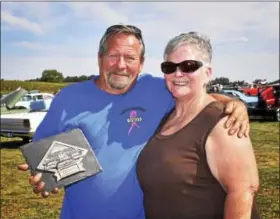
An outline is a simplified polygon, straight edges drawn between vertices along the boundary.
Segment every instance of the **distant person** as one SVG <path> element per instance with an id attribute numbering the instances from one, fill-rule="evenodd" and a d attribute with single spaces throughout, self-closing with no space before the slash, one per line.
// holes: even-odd
<path id="1" fill-rule="evenodd" d="M 145 47 L 141 30 L 134 26 L 128 25 L 113 25 L 106 30 L 100 42 L 98 54 L 99 75 L 90 80 L 70 85 L 60 91 L 55 97 L 47 114 L 35 133 L 34 141 L 58 134 L 67 130 L 78 128 L 82 130 L 93 149 L 103 169 L 98 175 L 80 181 L 65 188 L 65 194 L 60 219 L 144 219 L 143 200 L 143 195 L 138 182 L 135 168 L 138 155 L 155 131 L 160 121 L 170 110 L 174 105 L 173 99 L 165 85 L 164 80 L 147 74 L 139 75 L 143 68 L 145 57 Z M 248 135 L 249 127 L 247 110 L 244 104 L 221 95 L 216 98 L 226 103 L 225 112 L 231 115 L 226 124 L 230 129 L 230 134 L 237 134 L 241 137 Z M 37 174 L 29 179 L 35 193 L 43 192 L 44 184 L 41 180 L 41 174 Z M 20 166 L 20 170 L 27 170 L 28 166 L 25 164 Z M 43 197 L 47 197 L 49 193 L 42 193 Z M 56 188 L 53 192 L 57 192 Z"/>
<path id="2" fill-rule="evenodd" d="M 239 138 L 235 136 L 229 136 L 224 126 L 228 116 L 224 113 L 224 106 L 206 93 L 206 87 L 212 74 L 211 60 L 212 56 L 212 47 L 209 39 L 194 32 L 181 34 L 170 40 L 165 49 L 164 56 L 164 62 L 160 65 L 168 88 L 175 100 L 175 106 L 163 119 L 155 134 L 141 152 L 137 164 L 137 173 L 144 196 L 144 202 L 145 218 L 152 219 L 251 219 L 260 219 L 254 202 L 254 195 L 258 191 L 259 181 L 257 166 L 250 138 Z"/>

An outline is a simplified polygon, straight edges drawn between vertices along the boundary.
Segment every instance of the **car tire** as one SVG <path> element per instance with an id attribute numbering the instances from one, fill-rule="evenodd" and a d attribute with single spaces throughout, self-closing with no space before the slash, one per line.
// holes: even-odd
<path id="1" fill-rule="evenodd" d="M 277 109 L 275 112 L 275 121 L 280 122 L 280 109 Z"/>
<path id="2" fill-rule="evenodd" d="M 22 140 L 23 143 L 25 144 L 30 143 L 31 138 L 27 137 L 23 137 Z"/>

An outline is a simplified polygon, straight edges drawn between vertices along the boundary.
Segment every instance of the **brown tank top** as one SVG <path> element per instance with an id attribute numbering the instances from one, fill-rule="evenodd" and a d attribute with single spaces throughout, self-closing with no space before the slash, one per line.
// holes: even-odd
<path id="1" fill-rule="evenodd" d="M 221 118 L 224 117 L 224 106 L 218 102 L 212 102 L 203 109 L 194 119 L 181 129 L 172 135 L 162 136 L 159 132 L 166 121 L 170 113 L 164 118 L 158 128 L 158 130 L 144 148 L 140 154 L 137 163 L 137 173 L 140 185 L 144 194 L 144 206 L 147 219 L 223 219 L 224 206 L 226 194 L 222 187 L 212 174 L 207 163 L 205 148 L 206 141 L 209 134 Z M 255 204 L 253 207 L 252 219 L 260 219 Z"/>

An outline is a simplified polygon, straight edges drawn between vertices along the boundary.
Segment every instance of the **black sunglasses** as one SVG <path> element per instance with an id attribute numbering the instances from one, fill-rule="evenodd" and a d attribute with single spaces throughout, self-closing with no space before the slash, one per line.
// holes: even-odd
<path id="1" fill-rule="evenodd" d="M 178 66 L 183 73 L 192 73 L 196 71 L 201 67 L 203 66 L 203 63 L 199 61 L 193 60 L 185 60 L 185 61 L 178 63 L 168 62 L 168 61 L 161 63 L 161 69 L 164 74 L 171 74 L 175 72 Z"/>

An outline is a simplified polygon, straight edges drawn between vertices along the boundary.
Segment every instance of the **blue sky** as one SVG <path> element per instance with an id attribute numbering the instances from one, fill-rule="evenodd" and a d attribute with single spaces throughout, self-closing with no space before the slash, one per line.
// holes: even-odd
<path id="1" fill-rule="evenodd" d="M 108 26 L 119 23 L 123 23 L 135 25 L 142 29 L 145 43 L 147 48 L 144 71 L 161 77 L 160 65 L 164 48 L 169 39 L 182 32 L 197 31 L 207 35 L 211 38 L 214 50 L 213 57 L 213 77 L 227 77 L 231 80 L 243 80 L 250 82 L 257 78 L 265 79 L 269 81 L 279 79 L 279 3 L 275 2 L 162 2 L 19 2 L 2 2 L 1 13 L 1 78 L 22 80 L 40 77 L 43 70 L 48 69 L 57 69 L 65 76 L 87 75 L 98 74 L 97 57 L 97 52 L 99 41 Z"/>

